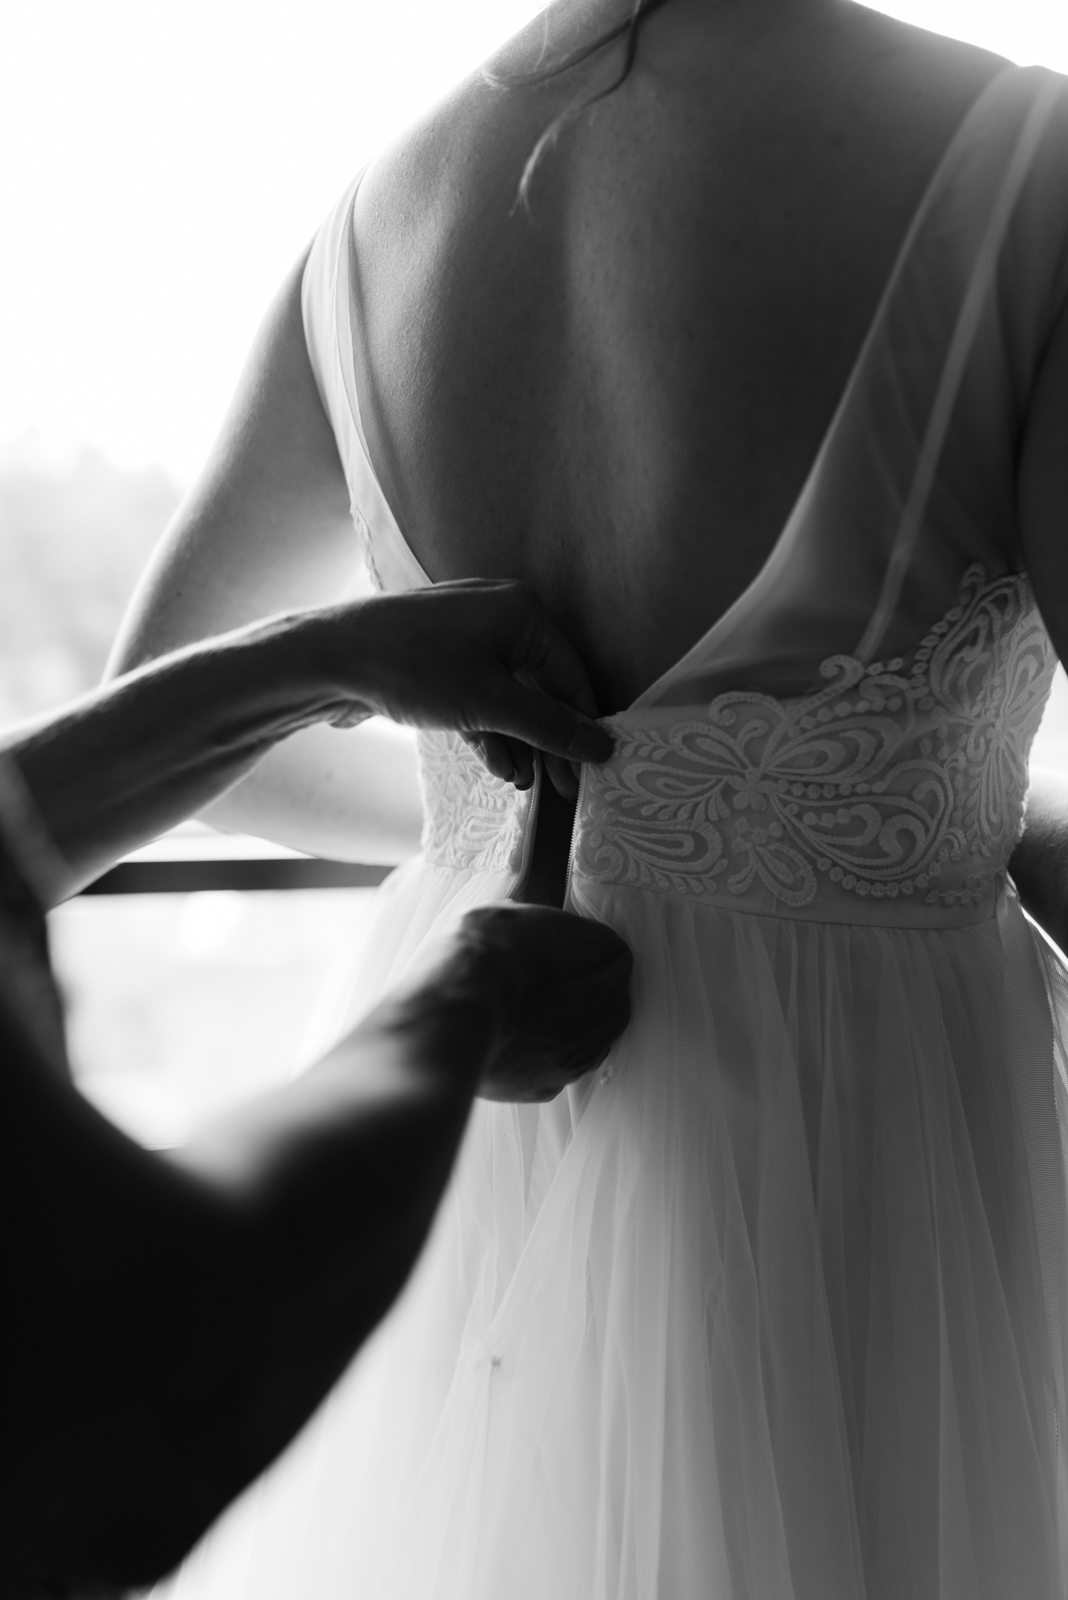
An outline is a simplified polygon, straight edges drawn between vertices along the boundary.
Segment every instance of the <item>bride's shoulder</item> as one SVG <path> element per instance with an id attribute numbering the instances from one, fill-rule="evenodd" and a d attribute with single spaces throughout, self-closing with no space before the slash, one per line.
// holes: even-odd
<path id="1" fill-rule="evenodd" d="M 757 1 L 732 7 L 708 6 L 704 0 L 650 0 L 632 33 L 633 0 L 555 0 L 434 106 L 375 161 L 364 183 L 360 206 L 384 225 L 392 217 L 411 229 L 468 227 L 507 194 L 510 206 L 531 153 L 546 130 L 597 130 L 587 142 L 598 179 L 612 170 L 649 168 L 657 183 L 689 194 L 689 178 L 709 162 L 728 159 L 738 168 L 757 156 L 752 134 L 771 147 L 781 138 L 818 160 L 845 140 L 884 151 L 891 166 L 899 143 L 906 161 L 915 149 L 922 166 L 948 138 L 969 106 L 1010 63 L 988 50 L 899 21 L 849 0 L 794 0 L 770 9 Z M 566 171 L 574 139 L 553 141 L 553 170 Z M 571 120 L 571 113 L 596 104 L 596 114 Z"/>
<path id="2" fill-rule="evenodd" d="M 517 184 L 531 146 L 552 116 L 581 88 L 582 72 L 555 73 L 552 68 L 567 58 L 574 28 L 551 22 L 553 13 L 571 11 L 571 5 L 553 5 L 459 82 L 378 155 L 361 183 L 360 210 L 382 228 L 401 225 L 407 232 L 455 223 L 456 218 L 484 209 L 487 195 Z"/>

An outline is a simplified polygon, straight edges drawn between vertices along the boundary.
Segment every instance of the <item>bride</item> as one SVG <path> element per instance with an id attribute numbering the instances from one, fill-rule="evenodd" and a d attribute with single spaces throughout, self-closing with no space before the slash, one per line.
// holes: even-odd
<path id="1" fill-rule="evenodd" d="M 587 662 L 616 750 L 605 765 L 552 771 L 514 787 L 515 750 L 422 736 L 423 848 L 384 888 L 350 1004 L 360 1011 L 463 909 L 511 895 L 566 903 L 619 929 L 636 953 L 633 1024 L 599 1073 L 548 1106 L 479 1107 L 431 1241 L 395 1313 L 302 1437 L 202 1543 L 166 1591 L 182 1600 L 386 1600 L 964 1600 L 1063 1596 L 1068 1588 L 1068 1201 L 1066 1182 L 1068 976 L 1060 956 L 1022 911 L 1007 868 L 1021 826 L 1029 747 L 1068 628 L 1063 538 L 1068 514 L 1068 83 L 891 21 L 848 0 L 561 0 L 352 183 L 269 313 L 218 448 L 145 578 L 116 653 L 119 667 L 277 608 L 337 596 L 352 580 L 360 549 L 385 590 L 474 575 L 520 579 L 535 589 Z M 215 819 L 328 853 L 359 856 L 404 839 L 405 811 L 377 799 L 358 743 L 330 731 L 293 740 L 220 804 Z"/>

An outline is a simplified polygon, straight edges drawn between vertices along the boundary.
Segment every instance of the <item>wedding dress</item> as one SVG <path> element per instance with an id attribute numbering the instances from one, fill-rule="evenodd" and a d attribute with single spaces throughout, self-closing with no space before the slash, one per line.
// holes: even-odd
<path id="1" fill-rule="evenodd" d="M 601 1070 L 546 1107 L 479 1104 L 425 1255 L 398 1306 L 299 1440 L 212 1531 L 165 1592 L 176 1600 L 816 1600 L 1039 1600 L 1068 1593 L 1068 1075 L 1068 971 L 1020 907 L 1005 869 L 1020 828 L 1030 749 L 1055 659 L 1017 557 L 1015 455 L 1044 344 L 1068 290 L 1068 83 L 1041 69 L 1007 69 L 973 105 L 932 178 L 807 484 L 763 572 L 697 645 L 618 717 L 613 761 L 583 772 L 568 885 L 572 908 L 616 926 L 635 950 L 634 1021 Z M 538 799 L 490 778 L 454 735 L 420 738 L 427 818 L 423 853 L 384 887 L 353 1003 L 358 1010 L 409 967 L 426 940 L 469 906 L 507 896 L 523 876 Z M 382 495 L 363 444 L 352 364 L 352 188 L 317 238 L 304 280 L 307 340 L 377 581 L 389 590 L 427 583 Z"/>

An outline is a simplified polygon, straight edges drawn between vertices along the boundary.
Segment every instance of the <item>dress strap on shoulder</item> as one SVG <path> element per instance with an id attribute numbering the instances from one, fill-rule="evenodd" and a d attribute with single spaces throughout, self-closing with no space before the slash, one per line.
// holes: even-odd
<path id="1" fill-rule="evenodd" d="M 893 542 L 877 603 L 855 653 L 860 662 L 869 663 L 877 651 L 897 607 L 923 521 L 952 415 L 982 318 L 994 288 L 999 260 L 1015 207 L 1064 84 L 1057 76 L 1043 74 L 1006 166 L 978 246 L 918 454 L 910 491 Z"/>
<path id="2" fill-rule="evenodd" d="M 355 238 L 355 206 L 364 171 L 353 186 L 339 241 L 334 294 L 335 331 L 341 375 L 356 440 L 347 465 L 353 515 L 365 537 L 368 566 L 376 586 L 386 591 L 407 590 L 429 586 L 430 580 L 405 539 L 372 462 L 363 425 L 356 372 L 356 340 L 362 337 L 362 304 Z"/>

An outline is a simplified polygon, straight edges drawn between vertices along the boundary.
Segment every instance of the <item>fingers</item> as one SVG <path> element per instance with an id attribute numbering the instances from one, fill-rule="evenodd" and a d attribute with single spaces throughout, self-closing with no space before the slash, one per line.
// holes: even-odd
<path id="1" fill-rule="evenodd" d="M 516 584 L 516 604 L 521 613 L 520 622 L 512 637 L 508 663 L 512 671 L 525 674 L 548 695 L 580 711 L 586 720 L 595 720 L 598 714 L 597 702 L 586 670 L 577 652 L 550 617 L 541 603 L 525 586 Z"/>
<path id="2" fill-rule="evenodd" d="M 496 1045 L 484 1064 L 478 1092 L 483 1098 L 514 1101 L 545 1100 L 598 1064 L 626 1025 L 630 1014 L 629 985 L 633 961 L 628 946 L 617 934 L 602 924 L 547 908 L 496 906 L 469 912 L 461 924 L 461 943 L 475 960 L 468 973 L 482 992 L 493 997 L 499 1019 Z"/>
<path id="3" fill-rule="evenodd" d="M 553 908 L 496 903 L 473 909 L 465 913 L 460 924 L 460 936 L 463 942 L 495 952 L 522 952 L 521 970 L 529 972 L 529 957 L 537 951 L 554 966 L 560 962 L 570 971 L 580 959 L 596 965 L 613 959 L 631 963 L 631 952 L 625 940 L 605 923 Z"/>
<path id="4" fill-rule="evenodd" d="M 604 762 L 612 755 L 613 739 L 595 720 L 597 707 L 590 682 L 581 660 L 533 594 L 513 580 L 457 580 L 400 595 L 379 596 L 350 607 L 326 608 L 327 663 L 346 694 L 366 709 L 414 726 L 452 728 L 463 735 L 497 777 L 526 788 L 533 780 L 532 746 L 557 759 L 552 776 L 563 793 L 575 792 L 563 763 Z"/>
<path id="5" fill-rule="evenodd" d="M 564 762 L 603 762 L 610 758 L 613 747 L 612 737 L 596 724 L 597 708 L 592 686 L 580 657 L 547 613 L 539 600 L 523 584 L 510 582 L 496 586 L 494 600 L 497 610 L 495 630 L 505 672 L 483 676 L 479 685 L 486 697 L 488 715 L 484 724 L 496 732 L 516 736 Z M 559 792 L 573 795 L 576 788 L 560 763 L 552 774 Z"/>
<path id="6" fill-rule="evenodd" d="M 532 787 L 535 775 L 534 754 L 528 743 L 514 739 L 509 739 L 504 741 L 514 767 L 513 783 L 517 789 L 524 791 Z"/>
<path id="7" fill-rule="evenodd" d="M 479 686 L 478 719 L 495 732 L 518 738 L 550 755 L 559 757 L 566 761 L 603 763 L 611 758 L 615 741 L 606 729 L 537 688 L 529 687 L 506 673 L 486 677 Z"/>
<path id="8" fill-rule="evenodd" d="M 529 789 L 534 783 L 533 755 L 530 746 L 518 740 L 483 732 L 460 736 L 491 774 L 521 791 Z M 545 755 L 545 770 L 557 793 L 567 800 L 576 800 L 579 790 L 579 782 L 575 764 L 554 756 Z"/>
<path id="9" fill-rule="evenodd" d="M 578 772 L 575 764 L 562 760 L 557 756 L 546 755 L 544 761 L 546 772 L 556 792 L 568 801 L 577 799 L 579 788 Z"/>
<path id="10" fill-rule="evenodd" d="M 534 779 L 533 755 L 529 746 L 521 741 L 485 731 L 469 734 L 460 734 L 462 738 L 483 763 L 492 775 L 503 781 L 513 783 L 517 789 L 526 790 L 532 786 Z"/>
<path id="11" fill-rule="evenodd" d="M 529 1003 L 544 1021 L 570 1011 L 573 1017 L 590 1017 L 589 996 L 598 993 L 602 1007 L 613 999 L 624 999 L 633 959 L 625 940 L 605 925 L 555 908 L 508 905 L 485 906 L 465 914 L 460 929 L 461 944 L 475 954 L 502 1002 L 521 1009 Z"/>

